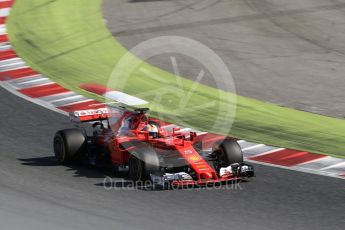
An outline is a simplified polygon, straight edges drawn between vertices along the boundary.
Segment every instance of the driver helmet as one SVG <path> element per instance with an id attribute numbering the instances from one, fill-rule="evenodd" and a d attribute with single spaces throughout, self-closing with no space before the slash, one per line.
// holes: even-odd
<path id="1" fill-rule="evenodd" d="M 149 132 L 149 136 L 152 136 L 154 138 L 158 138 L 158 127 L 156 125 L 148 123 L 145 127 L 145 129 L 144 130 Z"/>

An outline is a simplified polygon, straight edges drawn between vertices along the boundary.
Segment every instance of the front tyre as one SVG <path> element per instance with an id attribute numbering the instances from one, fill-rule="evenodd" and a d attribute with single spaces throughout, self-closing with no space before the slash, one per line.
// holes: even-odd
<path id="1" fill-rule="evenodd" d="M 85 146 L 86 140 L 85 136 L 84 135 L 80 130 L 76 129 L 65 129 L 67 130 L 63 130 L 59 131 L 55 134 L 53 144 L 55 157 L 58 162 L 58 163 L 63 164 L 70 163 L 78 157 L 83 151 Z"/>
<path id="2" fill-rule="evenodd" d="M 225 139 L 223 142 L 216 146 L 213 150 L 213 154 L 216 158 L 215 165 L 216 169 L 220 169 L 222 167 L 226 167 L 235 163 L 242 164 L 243 162 L 243 153 L 240 146 L 237 142 L 236 140 L 229 139 Z"/>
<path id="3" fill-rule="evenodd" d="M 157 155 L 154 149 L 150 147 L 139 147 L 134 151 L 132 152 L 128 162 L 129 170 L 128 175 L 130 180 L 135 181 L 143 181 L 150 180 L 150 174 L 154 174 L 158 172 L 159 172 L 159 160 Z"/>

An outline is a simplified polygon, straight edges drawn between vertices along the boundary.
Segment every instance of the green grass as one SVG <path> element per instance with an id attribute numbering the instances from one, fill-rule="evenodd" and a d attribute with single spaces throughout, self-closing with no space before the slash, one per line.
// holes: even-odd
<path id="1" fill-rule="evenodd" d="M 232 100 L 235 99 L 235 95 L 202 85 L 198 85 L 194 94 L 186 104 L 185 110 L 176 111 L 176 91 L 180 95 L 187 94 L 194 83 L 181 77 L 182 88 L 177 84 L 175 76 L 148 64 L 135 60 L 139 65 L 130 75 L 126 85 L 122 91 L 135 95 L 139 92 L 155 90 L 155 93 L 162 94 L 161 103 L 150 103 L 152 115 L 164 114 L 167 120 L 175 123 L 186 124 L 205 131 L 211 131 L 222 134 L 229 134 L 233 136 L 271 145 L 328 154 L 345 157 L 345 121 L 290 109 L 239 96 L 237 98 L 237 109 L 234 123 L 230 132 L 222 125 L 211 127 L 217 117 L 217 112 L 219 108 L 233 107 Z M 101 0 L 32 0 L 28 1 L 16 1 L 8 22 L 8 30 L 11 42 L 20 56 L 35 69 L 68 88 L 89 97 L 101 100 L 105 99 L 89 93 L 78 88 L 79 84 L 93 82 L 106 85 L 116 63 L 126 51 L 111 35 L 104 25 L 101 9 Z M 217 101 L 211 108 L 204 108 L 191 113 L 192 106 L 202 104 L 206 101 Z M 140 66 L 164 79 L 162 80 L 149 78 L 139 71 Z M 219 121 L 226 123 L 233 117 L 225 112 Z M 141 99 L 152 100 L 154 95 L 140 95 Z"/>

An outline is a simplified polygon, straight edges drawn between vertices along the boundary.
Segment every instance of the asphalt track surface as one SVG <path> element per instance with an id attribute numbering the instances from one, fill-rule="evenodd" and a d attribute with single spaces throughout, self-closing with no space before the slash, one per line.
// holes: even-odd
<path id="1" fill-rule="evenodd" d="M 0 220 L 2 229 L 123 229 L 274 229 L 334 229 L 345 229 L 345 180 L 338 179 L 258 165 L 256 165 L 257 177 L 246 183 L 240 183 L 238 187 L 231 187 L 227 189 L 152 191 L 147 191 L 140 189 L 126 190 L 120 182 L 115 185 L 116 189 L 106 190 L 103 185 L 104 176 L 116 177 L 112 172 L 80 166 L 61 166 L 56 164 L 52 156 L 52 138 L 56 130 L 71 126 L 67 117 L 30 103 L 0 88 L 1 105 L 0 110 L 0 139 L 1 153 L 0 184 Z"/>
<path id="2" fill-rule="evenodd" d="M 345 48 L 344 44 L 345 36 L 345 0 L 339 0 L 194 0 L 104 0 L 104 13 L 108 27 L 112 33 L 123 45 L 129 49 L 141 42 L 154 37 L 168 35 L 188 37 L 201 42 L 215 51 L 227 65 L 233 76 L 237 91 L 241 95 L 258 99 L 289 107 L 321 114 L 343 118 L 345 114 L 345 103 L 344 96 Z M 198 66 L 190 60 L 177 59 L 181 74 L 194 80 L 200 70 Z M 169 56 L 161 56 L 148 61 L 168 71 L 173 71 Z M 203 83 L 215 86 L 215 81 L 211 78 L 204 78 Z"/>

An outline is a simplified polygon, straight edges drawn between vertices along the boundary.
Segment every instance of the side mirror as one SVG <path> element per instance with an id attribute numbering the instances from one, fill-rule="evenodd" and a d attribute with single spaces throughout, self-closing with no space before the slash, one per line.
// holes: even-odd
<path id="1" fill-rule="evenodd" d="M 178 130 L 179 131 L 182 129 L 178 127 L 174 128 L 173 129 L 173 136 L 174 136 L 179 134 Z"/>

